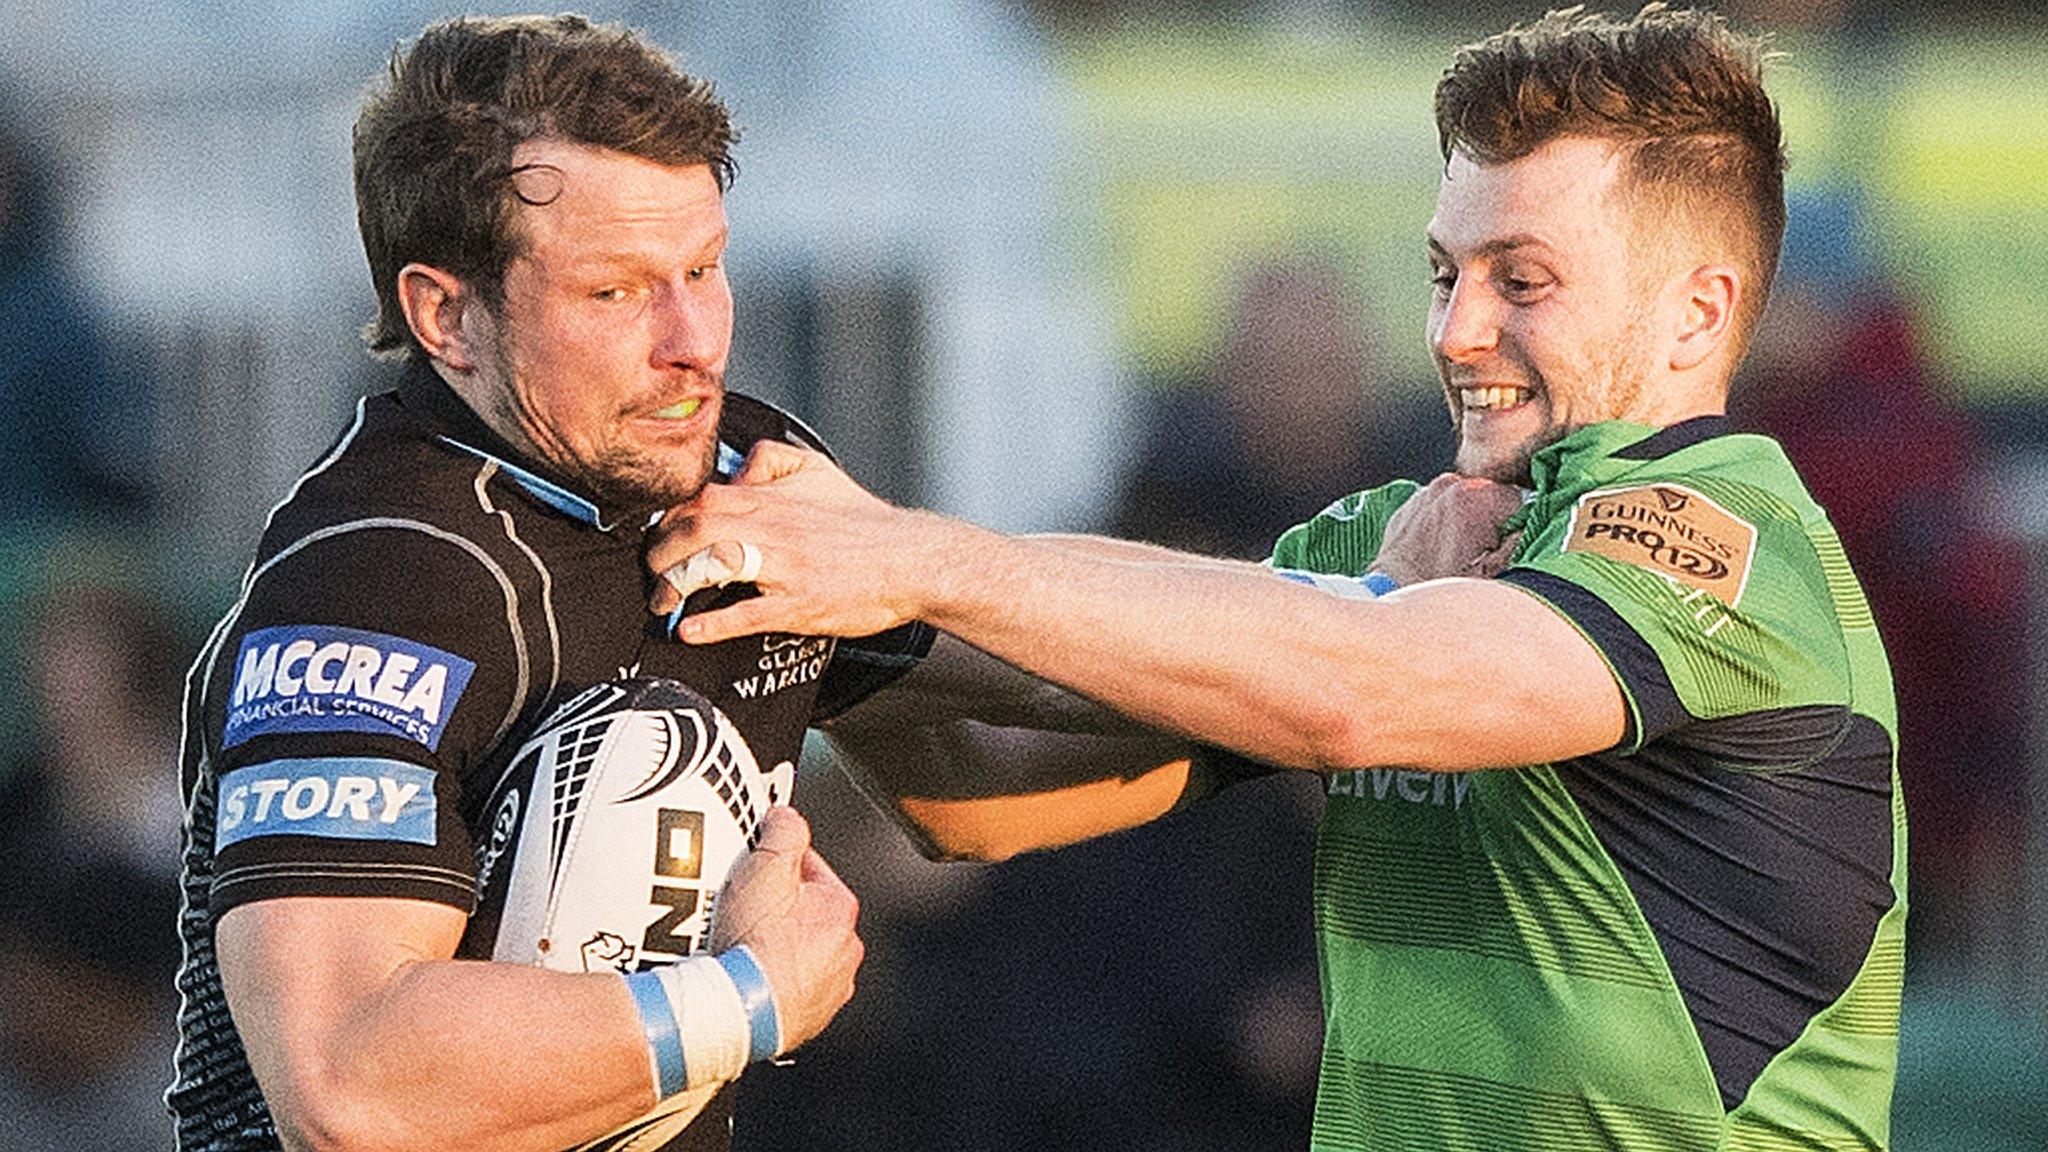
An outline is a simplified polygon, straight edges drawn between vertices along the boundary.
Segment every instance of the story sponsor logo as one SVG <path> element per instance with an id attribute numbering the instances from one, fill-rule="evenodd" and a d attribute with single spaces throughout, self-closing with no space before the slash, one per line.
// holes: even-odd
<path id="1" fill-rule="evenodd" d="M 435 750 L 476 665 L 458 656 L 405 638 L 355 629 L 320 625 L 295 625 L 258 629 L 243 637 L 222 742 L 226 748 L 265 734 L 346 731 L 396 735 Z"/>
<path id="2" fill-rule="evenodd" d="M 1669 580 L 1710 596 L 1732 608 L 1738 604 L 1748 577 L 1758 537 L 1755 526 L 1693 489 L 1673 484 L 1656 484 L 1588 493 L 1575 503 L 1562 547 L 1563 552 L 1588 552 L 1650 570 Z"/>
<path id="3" fill-rule="evenodd" d="M 215 832 L 216 850 L 251 838 L 268 835 L 298 835 L 435 844 L 437 803 L 432 788 L 433 773 L 425 767 L 396 760 L 373 758 L 308 758 L 270 761 L 230 771 L 219 781 L 220 807 Z"/>

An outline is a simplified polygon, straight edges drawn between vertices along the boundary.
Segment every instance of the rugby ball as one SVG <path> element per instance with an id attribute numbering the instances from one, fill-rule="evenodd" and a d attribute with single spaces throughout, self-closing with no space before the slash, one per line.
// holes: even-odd
<path id="1" fill-rule="evenodd" d="M 566 701 L 523 743 L 504 776 L 478 870 L 483 903 L 497 913 L 491 959 L 571 972 L 632 971 L 675 961 L 707 946 L 717 896 L 731 868 L 756 840 L 761 820 L 772 805 L 788 801 L 795 769 L 788 760 L 763 770 L 735 725 L 700 695 L 674 680 L 638 678 L 599 684 Z"/>

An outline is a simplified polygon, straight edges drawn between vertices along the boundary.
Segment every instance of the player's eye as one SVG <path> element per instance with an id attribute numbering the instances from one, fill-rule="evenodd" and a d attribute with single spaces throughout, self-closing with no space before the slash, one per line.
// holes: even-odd
<path id="1" fill-rule="evenodd" d="M 1438 293 L 1447 294 L 1454 288 L 1457 280 L 1456 270 L 1433 265 L 1431 275 L 1431 284 Z"/>
<path id="2" fill-rule="evenodd" d="M 686 278 L 691 281 L 701 281 L 715 272 L 721 267 L 722 261 L 714 261 L 687 269 Z"/>
<path id="3" fill-rule="evenodd" d="M 1501 291 L 1510 301 L 1528 301 L 1540 296 L 1550 285 L 1550 279 L 1524 275 L 1505 274 L 1497 278 Z"/>
<path id="4" fill-rule="evenodd" d="M 626 299 L 629 293 L 628 289 L 622 286 L 609 286 L 593 291 L 590 295 L 591 299 L 603 302 L 617 302 Z"/>

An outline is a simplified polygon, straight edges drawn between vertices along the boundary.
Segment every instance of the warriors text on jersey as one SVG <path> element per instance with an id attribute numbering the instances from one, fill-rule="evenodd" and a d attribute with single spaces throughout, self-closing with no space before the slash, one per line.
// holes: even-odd
<path id="1" fill-rule="evenodd" d="M 892 678 L 928 640 L 916 627 L 858 641 L 769 634 L 701 648 L 679 644 L 645 608 L 651 578 L 641 565 L 647 518 L 625 523 L 542 474 L 489 431 L 426 365 L 413 365 L 397 391 L 364 400 L 352 427 L 273 512 L 238 602 L 216 629 L 188 681 L 183 781 L 189 804 L 184 876 L 181 1042 L 170 1101 L 183 1150 L 277 1149 L 278 1139 L 227 1008 L 214 951 L 214 925 L 234 905 L 282 896 L 379 896 L 434 900 L 473 913 L 479 904 L 479 852 L 490 843 L 490 799 L 521 743 L 553 708 L 596 685 L 642 677 L 681 681 L 725 715 L 763 767 L 796 761 L 806 727 Z M 729 393 L 720 430 L 722 472 L 763 437 L 811 443 L 802 427 L 767 405 Z M 671 1148 L 722 1148 L 729 1143 L 728 1108 L 715 1104 Z M 462 956 L 491 955 L 481 915 L 463 941 Z"/>
<path id="2" fill-rule="evenodd" d="M 1503 577 L 1561 612 L 1606 656 L 1628 704 L 1628 732 L 1616 748 L 1567 762 L 1458 775 L 1374 769 L 1333 774 L 1317 852 L 1316 913 L 1328 1025 L 1312 1146 L 1320 1150 L 1769 1152 L 1887 1147 L 1903 966 L 1905 823 L 1894 763 L 1895 717 L 1889 670 L 1867 605 L 1836 536 L 1775 443 L 1708 417 L 1661 430 L 1618 422 L 1585 428 L 1537 454 L 1516 559 Z M 1279 540 L 1276 566 L 1355 575 L 1369 570 L 1390 515 L 1416 488 L 1404 482 L 1347 498 Z"/>

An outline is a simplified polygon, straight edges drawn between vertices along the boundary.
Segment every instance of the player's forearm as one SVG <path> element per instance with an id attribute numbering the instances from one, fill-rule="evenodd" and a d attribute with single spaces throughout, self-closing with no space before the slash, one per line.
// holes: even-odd
<path id="1" fill-rule="evenodd" d="M 1248 561 L 1198 555 L 1144 542 L 1092 535 L 1048 533 L 1030 535 L 1026 539 L 1058 545 L 1072 553 L 1098 559 L 1134 563 L 1154 563 L 1185 567 L 1216 567 L 1228 570 L 1259 570 L 1264 566 Z"/>
<path id="2" fill-rule="evenodd" d="M 1147 822 L 1189 799 L 1188 743 L 1163 733 L 1119 738 L 997 727 L 966 720 L 908 727 L 883 721 L 875 724 L 836 722 L 826 733 L 850 777 L 870 800 L 889 814 L 930 859 L 1000 860 L 1022 852 L 1063 846 Z"/>
<path id="3" fill-rule="evenodd" d="M 959 721 L 971 721 L 999 727 L 1107 737 L 1159 737 L 1156 731 L 1079 694 L 1032 675 L 942 631 L 923 660 L 900 677 L 825 725 L 828 731 L 874 731 L 884 743 L 892 734 Z"/>
<path id="4" fill-rule="evenodd" d="M 408 1148 L 558 1151 L 603 1133 L 647 1111 L 655 1101 L 647 1040 L 625 983 L 614 975 L 555 973 L 529 967 L 468 961 L 418 961 L 400 968 L 381 989 L 357 1001 L 323 1033 L 323 1041 L 293 1055 L 285 1075 L 267 1077 L 264 1088 L 290 1145 L 307 1148 Z"/>
<path id="5" fill-rule="evenodd" d="M 1250 566 L 1115 562 L 1061 540 L 1007 538 L 959 522 L 924 522 L 917 615 L 1008 662 L 1088 696 L 1145 723 L 1285 766 L 1319 768 L 1354 767 L 1372 761 L 1361 716 L 1375 704 L 1375 687 L 1389 670 L 1388 640 L 1375 625 L 1376 606 L 1337 598 L 1281 581 Z"/>

